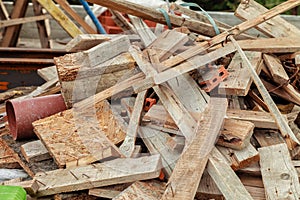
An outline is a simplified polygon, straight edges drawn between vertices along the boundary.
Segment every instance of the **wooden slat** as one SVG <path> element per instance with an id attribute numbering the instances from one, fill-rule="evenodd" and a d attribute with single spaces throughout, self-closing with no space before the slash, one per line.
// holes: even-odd
<path id="1" fill-rule="evenodd" d="M 21 24 L 19 25 L 8 27 L 4 30 L 3 36 L 1 44 L 2 47 L 14 47 L 17 45 L 18 39 L 22 25 Z M 10 14 L 10 18 L 13 19 L 25 17 L 25 14 L 28 6 L 29 0 L 17 0 L 14 5 L 14 7 L 11 13 Z"/>
<path id="2" fill-rule="evenodd" d="M 263 181 L 266 192 L 267 199 L 299 199 L 300 193 L 300 187 L 299 182 L 298 175 L 292 163 L 289 155 L 289 151 L 286 144 L 271 145 L 273 146 L 263 147 L 258 149 L 260 156 L 260 162 Z"/>
<path id="3" fill-rule="evenodd" d="M 282 137 L 278 131 L 264 130 L 256 130 L 253 136 L 257 141 L 258 143 L 261 147 L 265 147 L 273 145 L 282 144 L 280 143 L 285 143 L 284 139 Z"/>
<path id="4" fill-rule="evenodd" d="M 49 66 L 51 67 L 47 67 L 40 69 L 37 70 L 38 75 L 44 79 L 45 81 L 49 81 L 53 79 L 58 77 L 57 70 L 56 71 L 56 66 Z"/>
<path id="5" fill-rule="evenodd" d="M 46 148 L 40 140 L 36 140 L 36 141 L 29 142 L 22 145 L 21 147 L 21 151 L 27 162 L 35 162 L 51 159 L 51 157 Z"/>
<path id="6" fill-rule="evenodd" d="M 116 159 L 111 161 L 80 167 L 68 169 L 62 169 L 51 171 L 45 172 L 35 176 L 35 178 L 39 184 L 40 187 L 37 193 L 37 196 L 45 196 L 58 193 L 82 190 L 111 185 L 150 179 L 157 178 L 160 173 L 160 158 L 159 154 L 154 156 L 136 158 Z M 62 178 L 58 180 L 58 177 L 64 177 Z"/>
<path id="7" fill-rule="evenodd" d="M 165 184 L 162 183 L 157 181 L 150 181 L 144 182 L 138 181 L 134 183 L 131 186 L 126 189 L 113 199 L 114 200 L 130 200 L 134 199 L 145 200 L 155 200 L 160 199 L 164 191 Z"/>
<path id="8" fill-rule="evenodd" d="M 224 159 L 222 154 L 215 148 L 213 148 L 209 157 L 209 162 L 208 160 L 207 168 L 208 172 L 217 185 L 220 190 L 226 199 L 230 200 L 239 199 L 247 199 L 252 200 L 252 198 L 241 182 L 237 176 Z"/>
<path id="9" fill-rule="evenodd" d="M 65 0 L 55 0 L 55 2 L 59 4 L 78 24 L 80 24 L 82 28 L 87 32 L 85 33 L 91 34 L 95 34 L 98 32 L 95 30 L 82 19 L 71 7 L 69 3 Z"/>
<path id="10" fill-rule="evenodd" d="M 249 90 L 252 83 L 251 75 L 248 72 L 247 67 L 245 67 L 245 64 L 239 54 L 236 53 L 232 59 L 227 69 L 229 73 L 229 75 L 224 81 L 219 84 L 218 90 L 220 94 L 232 95 L 245 96 L 247 95 Z M 261 69 L 261 65 L 262 55 L 260 52 L 245 52 L 245 53 L 250 60 L 252 65 L 253 66 L 255 71 L 259 74 Z"/>
<path id="11" fill-rule="evenodd" d="M 273 81 L 279 84 L 284 84 L 288 82 L 289 81 L 289 77 L 286 72 L 280 60 L 274 56 L 266 54 L 263 55 L 264 61 L 268 69 L 271 74 Z"/>
<path id="12" fill-rule="evenodd" d="M 71 20 L 67 15 L 65 15 L 61 9 L 55 5 L 55 3 L 51 0 L 37 0 L 49 13 L 62 27 L 71 37 L 75 37 L 80 34 L 84 34 L 83 33 Z"/>
<path id="13" fill-rule="evenodd" d="M 8 20 L 9 19 L 9 15 L 7 10 L 2 0 L 0 0 L 0 19 L 3 20 Z"/>
<path id="14" fill-rule="evenodd" d="M 191 142 L 190 145 L 186 146 L 185 150 L 177 162 L 171 177 L 169 180 L 167 188 L 162 198 L 163 199 L 194 199 L 197 189 L 199 185 L 202 174 L 205 167 L 211 150 L 214 145 L 215 140 L 223 124 L 224 117 L 227 107 L 227 103 L 226 99 L 218 98 L 211 98 L 207 109 L 204 113 L 205 119 L 198 121 L 199 125 L 197 133 Z M 182 177 L 186 177 L 183 180 Z"/>
<path id="15" fill-rule="evenodd" d="M 33 123 L 34 131 L 44 144 L 60 168 L 64 167 L 66 165 L 70 166 L 85 165 L 105 158 L 120 157 L 121 153 L 118 148 L 114 144 L 120 143 L 125 137 L 125 126 L 121 123 L 124 123 L 111 110 L 108 102 L 104 101 L 97 104 L 94 109 L 95 115 L 92 111 L 76 110 L 68 110 L 37 121 Z"/>
<path id="16" fill-rule="evenodd" d="M 120 184 L 109 186 L 102 187 L 98 188 L 95 188 L 89 189 L 89 195 L 99 197 L 105 198 L 112 199 L 118 195 L 124 190 L 132 184 L 130 183 L 123 183 L 125 184 Z"/>
<path id="17" fill-rule="evenodd" d="M 256 28 L 264 33 L 270 37 L 292 37 L 299 36 L 300 32 L 300 30 L 296 27 L 280 17 L 281 16 L 277 16 L 272 19 L 268 20 L 268 22 L 263 23 L 255 27 Z M 244 20 L 247 20 L 252 19 L 265 12 L 269 10 L 262 5 L 253 0 L 250 0 L 246 2 L 248 3 L 241 3 L 235 11 L 235 15 L 240 18 Z"/>

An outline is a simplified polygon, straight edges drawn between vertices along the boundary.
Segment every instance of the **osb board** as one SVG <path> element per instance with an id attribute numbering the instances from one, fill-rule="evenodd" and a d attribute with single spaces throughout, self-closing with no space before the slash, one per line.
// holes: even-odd
<path id="1" fill-rule="evenodd" d="M 120 117 L 113 113 L 108 102 L 106 100 L 95 105 L 94 109 L 84 110 L 77 110 L 74 108 L 37 121 L 33 123 L 35 133 L 45 145 L 51 155 L 59 167 L 61 168 L 70 163 L 74 163 L 70 165 L 79 165 L 88 164 L 101 159 L 112 157 L 119 157 L 122 155 L 114 144 L 117 144 L 124 140 L 126 133 L 125 127 Z"/>

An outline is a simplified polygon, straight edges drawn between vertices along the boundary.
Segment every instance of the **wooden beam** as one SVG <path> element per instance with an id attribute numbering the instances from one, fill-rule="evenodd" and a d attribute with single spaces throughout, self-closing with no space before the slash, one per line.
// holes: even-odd
<path id="1" fill-rule="evenodd" d="M 69 166 L 66 167 L 82 165 L 86 165 L 102 159 L 119 157 L 122 155 L 118 148 L 114 144 L 120 143 L 125 137 L 125 126 L 119 117 L 113 113 L 108 102 L 104 101 L 97 104 L 94 109 L 95 115 L 90 116 L 93 111 L 85 110 L 68 110 L 37 121 L 33 122 L 34 131 L 47 148 L 50 154 L 54 159 L 58 166 L 61 168 L 67 165 Z"/>
<path id="2" fill-rule="evenodd" d="M 130 186 L 114 198 L 112 199 L 117 200 L 132 200 L 134 197 L 134 199 L 145 200 L 155 200 L 160 199 L 164 191 L 165 184 L 161 182 L 155 181 L 149 181 L 145 182 L 137 181 Z"/>
<path id="3" fill-rule="evenodd" d="M 230 200 L 239 199 L 247 199 L 252 200 L 252 198 L 241 182 L 239 178 L 237 176 L 224 159 L 222 154 L 215 148 L 213 148 L 209 157 L 209 162 L 208 160 L 207 168 L 208 172 L 226 199 Z"/>
<path id="4" fill-rule="evenodd" d="M 299 182 L 298 175 L 292 163 L 290 156 L 289 151 L 286 144 L 271 145 L 273 146 L 263 147 L 258 149 L 260 156 L 260 161 L 261 171 L 267 199 L 295 199 L 293 200 L 299 199 L 300 193 L 300 187 Z"/>
<path id="5" fill-rule="evenodd" d="M 39 140 L 37 140 L 35 141 L 29 142 L 22 145 L 21 147 L 21 151 L 27 162 L 32 163 L 30 162 L 35 162 L 51 159 L 51 157 L 43 143 Z"/>
<path id="6" fill-rule="evenodd" d="M 277 126 L 280 130 L 282 135 L 286 138 L 287 142 L 288 142 L 289 148 L 293 148 L 295 145 L 294 143 L 300 144 L 300 143 L 290 128 L 287 122 L 278 109 L 276 105 L 272 99 L 270 95 L 264 86 L 261 80 L 258 76 L 245 54 L 236 41 L 232 36 L 229 36 L 230 39 L 236 47 L 243 60 L 246 62 L 246 65 L 252 78 L 258 89 L 264 100 L 267 105 L 270 112 L 274 118 L 276 122 Z"/>
<path id="7" fill-rule="evenodd" d="M 229 71 L 229 76 L 222 82 L 220 84 L 218 88 L 218 92 L 221 94 L 232 95 L 242 96 L 246 96 L 247 95 L 249 90 L 252 83 L 252 79 L 250 74 L 248 72 L 247 67 L 245 67 L 245 64 L 239 54 L 235 54 L 230 63 L 227 69 L 228 73 Z M 245 53 L 250 60 L 252 65 L 253 66 L 255 71 L 259 74 L 261 69 L 262 55 L 262 53 L 258 52 L 245 52 Z"/>
<path id="8" fill-rule="evenodd" d="M 35 178 L 39 184 L 40 187 L 37 193 L 37 196 L 46 196 L 59 193 L 83 190 L 90 189 L 95 187 L 99 187 L 111 185 L 150 179 L 156 178 L 159 176 L 161 167 L 160 162 L 161 164 L 160 155 L 155 155 L 153 156 L 135 158 L 117 159 L 110 161 L 105 162 L 86 166 L 68 169 L 61 169 L 52 171 L 44 172 L 40 174 L 35 176 Z M 57 177 L 64 177 L 58 180 Z"/>
<path id="9" fill-rule="evenodd" d="M 300 32 L 300 30 L 296 27 L 285 20 L 279 16 L 277 16 L 255 27 L 256 28 L 265 34 L 270 37 L 294 37 L 299 36 Z M 234 15 L 244 20 L 249 20 L 259 16 L 259 15 L 268 11 L 268 9 L 264 7 L 264 6 L 253 0 L 250 0 L 245 3 L 241 2 L 237 9 L 236 8 Z"/>
<path id="10" fill-rule="evenodd" d="M 55 3 L 51 0 L 37 0 L 49 13 L 62 27 L 71 37 L 75 37 L 80 34 L 84 34 L 83 33 L 71 20 L 67 15 L 65 15 L 61 9 L 55 5 Z"/>
<path id="11" fill-rule="evenodd" d="M 171 177 L 167 185 L 167 188 L 162 198 L 163 199 L 194 199 L 197 189 L 199 185 L 202 174 L 207 162 L 208 158 L 217 136 L 223 124 L 225 114 L 227 107 L 227 103 L 226 99 L 218 98 L 211 98 L 207 109 L 204 113 L 204 119 L 199 121 L 195 126 L 198 126 L 198 131 L 191 142 L 185 149 L 181 156 L 177 162 Z M 183 180 L 182 177 L 186 177 Z"/>
<path id="12" fill-rule="evenodd" d="M 4 47 L 16 47 L 18 40 L 22 24 L 19 24 L 19 25 L 8 27 L 4 30 L 3 37 L 1 42 L 1 46 Z M 29 0 L 16 0 L 12 11 L 10 14 L 10 18 L 13 19 L 21 18 L 25 17 L 25 14 L 28 6 Z"/>
<path id="13" fill-rule="evenodd" d="M 86 32 L 86 33 L 91 34 L 95 34 L 98 32 L 95 30 L 82 19 L 71 7 L 69 3 L 65 0 L 53 0 L 57 3 L 74 19 Z"/>

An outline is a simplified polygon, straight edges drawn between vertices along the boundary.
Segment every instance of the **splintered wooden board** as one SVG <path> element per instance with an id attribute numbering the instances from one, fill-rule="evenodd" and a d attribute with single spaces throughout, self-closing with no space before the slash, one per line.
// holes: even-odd
<path id="1" fill-rule="evenodd" d="M 129 158 L 121 159 L 123 158 L 115 159 L 110 161 L 84 166 L 68 169 L 60 169 L 52 171 L 45 172 L 35 176 L 35 178 L 39 184 L 40 187 L 37 193 L 37 196 L 45 196 L 65 192 L 84 190 L 93 188 L 137 181 L 140 180 L 145 180 L 157 178 L 160 174 L 161 164 L 160 155 L 155 155 L 153 156 L 149 156 L 137 158 Z"/>
<path id="2" fill-rule="evenodd" d="M 247 95 L 251 85 L 252 81 L 251 74 L 249 73 L 245 63 L 242 60 L 240 54 L 236 53 L 228 67 L 227 71 L 229 72 L 229 76 L 222 82 L 220 83 L 219 88 L 218 90 L 220 94 L 232 95 L 245 96 Z M 249 52 L 245 52 L 246 55 L 251 62 L 252 66 L 254 67 L 256 72 L 259 74 L 261 69 L 262 52 L 251 52 L 247 51 Z"/>
<path id="3" fill-rule="evenodd" d="M 95 110 L 87 110 L 87 112 L 81 110 L 77 112 L 76 109 L 67 110 L 62 112 L 40 120 L 33 123 L 34 131 L 44 144 L 52 156 L 59 167 L 63 167 L 67 164 L 76 165 L 88 164 L 101 159 L 112 157 L 119 157 L 122 155 L 114 144 L 117 144 L 124 140 L 125 136 L 125 126 L 119 116 L 113 113 L 107 100 L 99 103 L 95 105 Z"/>
<path id="4" fill-rule="evenodd" d="M 15 156 L 17 155 L 6 143 L 4 140 L 0 139 L 0 168 L 21 168 L 21 167 Z"/>

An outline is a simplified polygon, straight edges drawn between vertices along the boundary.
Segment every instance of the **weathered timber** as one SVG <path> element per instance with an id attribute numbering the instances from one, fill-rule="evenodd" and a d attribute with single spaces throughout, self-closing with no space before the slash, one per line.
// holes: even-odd
<path id="1" fill-rule="evenodd" d="M 112 36 L 107 35 L 95 34 L 83 34 L 75 37 L 69 42 L 67 44 L 65 48 L 67 52 L 75 52 L 84 51 L 89 49 L 101 43 L 106 41 L 111 40 Z"/>
<path id="2" fill-rule="evenodd" d="M 58 77 L 58 72 L 57 74 L 56 66 L 49 66 L 51 67 L 47 67 L 40 69 L 37 70 L 38 75 L 42 77 L 45 81 L 49 81 L 53 79 Z"/>
<path id="3" fill-rule="evenodd" d="M 116 157 L 120 157 L 121 153 L 118 148 L 114 145 L 120 143 L 125 137 L 125 127 L 124 123 L 120 117 L 113 113 L 108 102 L 107 101 L 103 101 L 97 104 L 93 110 L 68 110 L 37 121 L 33 123 L 34 130 L 37 135 L 44 144 L 55 161 L 60 168 L 64 167 L 66 165 L 70 166 L 85 165 L 102 159 Z"/>
<path id="4" fill-rule="evenodd" d="M 83 32 L 77 27 L 75 23 L 73 23 L 71 19 L 66 15 L 64 13 L 60 8 L 56 6 L 54 2 L 51 0 L 37 0 L 49 13 L 62 27 L 71 37 L 75 37 L 80 34 L 83 34 Z"/>
<path id="5" fill-rule="evenodd" d="M 240 180 L 234 172 L 230 167 L 225 160 L 225 159 L 221 153 L 216 149 L 218 148 L 213 148 L 213 149 L 210 154 L 207 166 L 207 170 L 210 175 L 215 182 L 219 189 L 222 193 L 226 199 L 230 200 L 241 199 L 247 199 L 252 200 L 252 198 L 241 182 Z"/>
<path id="6" fill-rule="evenodd" d="M 218 98 L 211 98 L 208 107 L 206 111 L 204 111 L 205 118 L 201 120 L 196 124 L 198 132 L 190 143 L 190 145 L 186 146 L 184 151 L 179 159 L 176 164 L 171 177 L 170 177 L 167 188 L 162 198 L 163 199 L 193 199 L 195 195 L 200 182 L 200 180 L 207 162 L 210 153 L 214 145 L 217 136 L 222 126 L 227 107 L 227 103 L 226 99 Z M 186 179 L 182 179 L 183 176 Z"/>
<path id="7" fill-rule="evenodd" d="M 268 69 L 271 74 L 273 81 L 279 84 L 284 84 L 288 82 L 289 81 L 289 77 L 286 72 L 280 60 L 274 56 L 266 54 L 263 55 L 264 61 Z"/>
<path id="8" fill-rule="evenodd" d="M 45 196 L 58 193 L 82 190 L 111 185 L 150 179 L 156 178 L 160 175 L 161 162 L 159 154 L 154 156 L 135 158 L 122 158 L 109 161 L 102 163 L 68 169 L 62 169 L 51 171 L 45 172 L 35 176 L 35 178 L 39 184 L 40 187 L 37 193 L 37 196 Z M 57 177 L 64 177 L 58 180 Z"/>
<path id="9" fill-rule="evenodd" d="M 300 32 L 300 30 L 296 27 L 280 17 L 281 16 L 277 16 L 255 27 L 256 28 L 265 34 L 270 37 L 292 37 L 299 36 Z M 263 6 L 255 1 L 254 0 L 250 0 L 245 3 L 246 2 L 241 2 L 237 9 L 235 11 L 235 15 L 240 18 L 244 20 L 248 20 L 252 19 L 265 12 L 269 10 Z"/>
<path id="10" fill-rule="evenodd" d="M 236 171 L 237 170 L 250 166 L 250 165 L 259 161 L 259 157 L 258 153 L 254 147 L 250 144 L 248 144 L 244 149 L 238 150 L 234 150 L 232 149 L 219 146 L 217 146 L 217 148 L 224 156 L 228 161 L 232 169 Z"/>
<path id="11" fill-rule="evenodd" d="M 36 140 L 36 141 L 29 142 L 22 145 L 21 147 L 21 151 L 27 162 L 35 162 L 51 159 L 51 157 L 46 148 L 40 140 Z"/>
<path id="12" fill-rule="evenodd" d="M 98 188 L 95 188 L 89 189 L 89 195 L 99 197 L 105 198 L 112 199 L 118 195 L 132 184 L 130 183 L 123 183 L 125 184 L 120 184 L 109 186 L 102 187 Z"/>
<path id="13" fill-rule="evenodd" d="M 289 155 L 289 151 L 286 144 L 271 145 L 273 146 L 263 147 L 258 149 L 260 157 L 260 162 L 263 182 L 264 184 L 267 199 L 299 199 L 300 193 L 300 187 L 299 182 L 298 175 L 292 163 L 291 159 Z"/>
<path id="14" fill-rule="evenodd" d="M 164 191 L 165 185 L 164 183 L 156 181 L 147 181 L 145 182 L 137 181 L 130 186 L 113 199 L 114 200 L 130 200 L 134 199 L 145 200 L 155 200 L 160 199 Z"/>
<path id="15" fill-rule="evenodd" d="M 232 59 L 227 69 L 229 73 L 229 75 L 224 81 L 219 84 L 218 90 L 220 94 L 232 95 L 245 96 L 247 95 L 249 90 L 252 83 L 251 75 L 248 72 L 247 68 L 240 55 L 236 53 Z M 252 66 L 253 66 L 255 71 L 259 74 L 261 69 L 262 53 L 258 52 L 244 52 L 251 61 Z"/>

